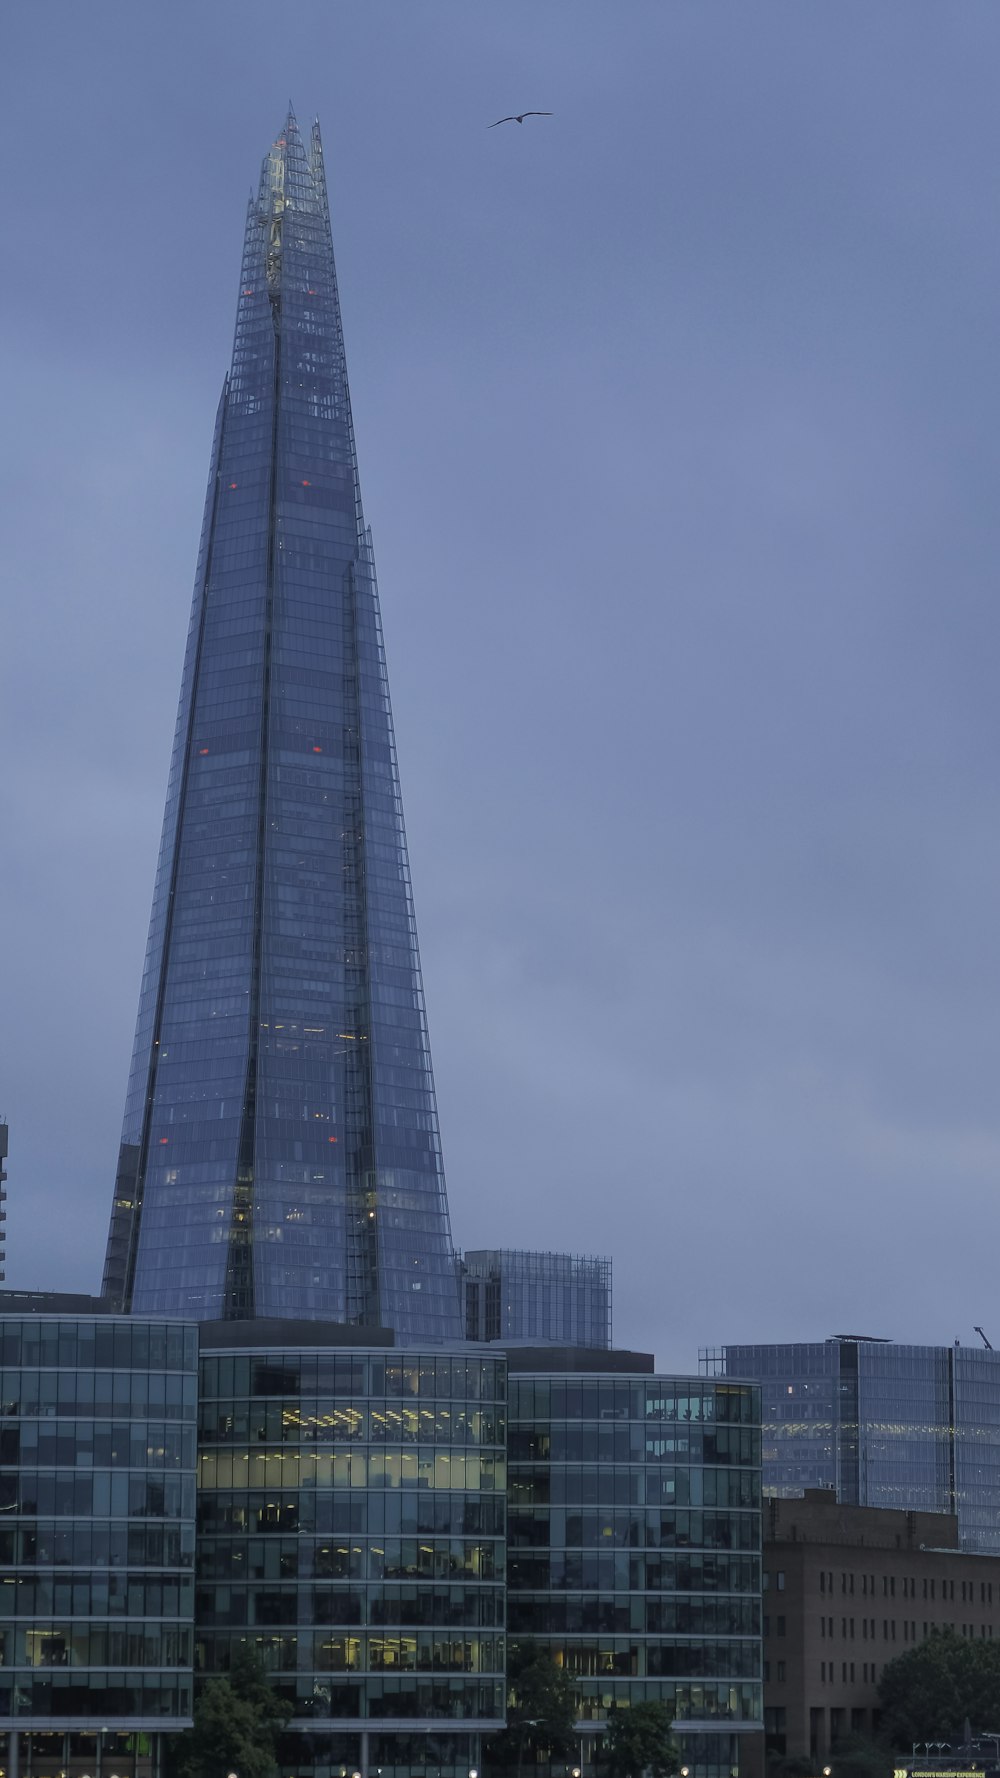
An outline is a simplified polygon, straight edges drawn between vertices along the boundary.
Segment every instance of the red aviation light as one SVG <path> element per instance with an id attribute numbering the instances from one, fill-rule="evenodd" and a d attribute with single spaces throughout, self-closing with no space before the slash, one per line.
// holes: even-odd
<path id="1" fill-rule="evenodd" d="M 308 480 L 304 479 L 301 484 L 304 487 L 310 487 L 312 483 Z"/>
<path id="2" fill-rule="evenodd" d="M 203 747 L 199 749 L 199 756 L 208 756 L 209 751 L 208 747 Z"/>
<path id="3" fill-rule="evenodd" d="M 333 1144 L 337 1143 L 338 1139 L 336 1135 L 331 1135 L 328 1139 L 329 1143 Z"/>
<path id="4" fill-rule="evenodd" d="M 312 750 L 314 754 L 322 754 L 322 748 L 318 745 L 313 745 Z"/>
<path id="5" fill-rule="evenodd" d="M 238 485 L 236 481 L 232 481 L 229 485 L 231 490 L 235 490 Z"/>
<path id="6" fill-rule="evenodd" d="M 170 1139 L 165 1137 L 159 1139 L 159 1145 L 166 1145 Z"/>

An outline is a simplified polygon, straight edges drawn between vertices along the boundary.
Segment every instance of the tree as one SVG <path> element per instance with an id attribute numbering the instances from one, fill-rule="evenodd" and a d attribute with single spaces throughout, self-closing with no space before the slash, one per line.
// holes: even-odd
<path id="1" fill-rule="evenodd" d="M 932 1740 L 961 1741 L 967 1719 L 974 1730 L 989 1728 L 1000 1719 L 1000 1642 L 966 1639 L 948 1632 L 930 1637 L 886 1666 L 880 1679 L 881 1731 L 893 1746 L 906 1750 L 916 1742 Z"/>
<path id="2" fill-rule="evenodd" d="M 276 1741 L 293 1707 L 275 1693 L 257 1656 L 245 1647 L 236 1652 L 228 1677 L 212 1677 L 201 1689 L 195 1702 L 193 1727 L 172 1740 L 170 1765 L 175 1778 L 224 1778 L 231 1772 L 241 1778 L 271 1778 L 276 1768 Z"/>
<path id="3" fill-rule="evenodd" d="M 857 1735 L 851 1735 L 837 1743 L 832 1755 L 836 1778 L 892 1778 L 894 1763 L 889 1743 Z"/>
<path id="4" fill-rule="evenodd" d="M 655 1700 L 637 1703 L 625 1709 L 612 1708 L 608 1714 L 604 1739 L 606 1767 L 610 1778 L 641 1778 L 644 1773 L 652 1778 L 672 1778 L 680 1769 L 680 1750 L 672 1731 L 672 1715 L 667 1705 Z"/>
<path id="5" fill-rule="evenodd" d="M 484 1752 L 486 1762 L 493 1767 L 514 1767 L 520 1775 L 526 1754 L 566 1757 L 576 1750 L 576 1711 L 574 1691 L 570 1676 L 544 1651 L 529 1643 L 511 1643 L 508 1664 L 507 1728 L 488 1740 Z"/>

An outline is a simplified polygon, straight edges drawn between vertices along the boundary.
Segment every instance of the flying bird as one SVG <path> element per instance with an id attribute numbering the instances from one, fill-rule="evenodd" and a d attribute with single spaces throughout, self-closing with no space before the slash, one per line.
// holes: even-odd
<path id="1" fill-rule="evenodd" d="M 525 117 L 530 116 L 543 116 L 554 115 L 546 111 L 527 111 L 522 114 L 504 117 L 487 127 L 491 128 L 496 127 L 504 122 L 511 121 L 515 121 L 519 124 L 523 123 Z"/>

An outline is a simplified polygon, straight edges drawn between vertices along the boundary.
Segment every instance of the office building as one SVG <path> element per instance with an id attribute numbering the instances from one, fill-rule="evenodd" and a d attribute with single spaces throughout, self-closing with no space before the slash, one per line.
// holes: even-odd
<path id="1" fill-rule="evenodd" d="M 610 1709 L 649 1699 L 665 1702 L 675 1719 L 686 1764 L 703 1778 L 727 1778 L 740 1766 L 739 1740 L 761 1728 L 759 1396 L 753 1385 L 658 1376 L 647 1355 L 619 1352 L 516 1348 L 509 1350 L 508 1629 L 511 1641 L 528 1638 L 571 1674 L 577 1694 L 583 1772 L 594 1771 L 595 1742 Z"/>
<path id="2" fill-rule="evenodd" d="M 198 1334 L 194 1324 L 108 1316 L 97 1299 L 2 1292 L 0 1300 L 0 1733 L 6 1736 L 7 1775 L 60 1772 L 74 1778 L 128 1771 L 132 1778 L 154 1778 L 160 1769 L 161 1735 L 189 1725 L 192 1711 Z"/>
<path id="3" fill-rule="evenodd" d="M 393 1328 L 401 1339 L 461 1338 L 462 1327 L 438 1130 L 370 532 L 363 519 L 320 138 L 303 141 L 292 114 L 267 156 L 247 217 L 232 364 L 219 407 L 108 1245 L 103 1292 L 127 1310 L 211 1319 L 294 1318 Z"/>
<path id="4" fill-rule="evenodd" d="M 764 1690 L 766 1742 L 769 1754 L 825 1760 L 848 1736 L 875 1736 L 879 1729 L 878 1683 L 886 1664 L 936 1633 L 983 1640 L 1000 1637 L 1000 1566 L 995 1557 L 961 1552 L 955 1515 L 841 1505 L 832 1490 L 809 1490 L 799 1499 L 770 1499 L 764 1509 Z"/>
<path id="5" fill-rule="evenodd" d="M 393 1335 L 310 1322 L 192 1323 L 110 1315 L 101 1299 L 3 1292 L 0 1299 L 0 1717 L 9 1778 L 160 1777 L 166 1735 L 191 1725 L 195 1679 L 228 1673 L 236 1649 L 250 1647 L 293 1712 L 280 1744 L 281 1769 L 308 1778 L 330 1778 L 344 1770 L 395 1778 L 432 1768 L 444 1778 L 463 1778 L 480 1763 L 481 1738 L 504 1723 L 506 1380 L 505 1359 L 464 1345 L 428 1353 L 394 1348 Z"/>
<path id="6" fill-rule="evenodd" d="M 505 1470 L 505 1363 L 468 1347 L 428 1352 L 363 1345 L 364 1333 L 320 1324 L 203 1324 L 202 1333 L 195 1665 L 201 1676 L 227 1672 L 235 1649 L 249 1643 L 294 1711 L 281 1743 L 281 1770 L 310 1778 L 355 1771 L 397 1778 L 432 1770 L 443 1778 L 464 1778 L 480 1764 L 480 1738 L 504 1722 Z"/>
<path id="7" fill-rule="evenodd" d="M 522 1341 L 597 1349 L 611 1346 L 611 1259 L 551 1253 L 493 1249 L 469 1251 L 462 1256 L 461 1273 L 464 1295 L 466 1338 L 478 1341 Z"/>
<path id="8" fill-rule="evenodd" d="M 709 1375 L 750 1378 L 760 1384 L 762 1399 L 762 1469 L 764 1494 L 789 1499 L 808 1488 L 833 1488 L 842 1504 L 956 1514 L 962 1549 L 1000 1555 L 1000 1352 L 973 1346 L 911 1346 L 867 1337 L 839 1336 L 822 1342 L 774 1345 L 728 1345 L 702 1354 L 702 1369 Z"/>

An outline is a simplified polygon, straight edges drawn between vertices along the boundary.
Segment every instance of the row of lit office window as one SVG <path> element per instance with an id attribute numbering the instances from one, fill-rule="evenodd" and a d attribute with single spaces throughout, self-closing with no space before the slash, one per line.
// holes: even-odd
<path id="1" fill-rule="evenodd" d="M 275 1444 L 340 1443 L 418 1443 L 506 1446 L 506 1421 L 503 1411 L 442 1402 L 420 1407 L 381 1403 L 366 1404 L 355 1401 L 317 1400 L 287 1405 L 278 1401 L 262 1403 L 221 1402 L 203 1406 L 199 1418 L 199 1440 L 201 1445 L 258 1442 Z"/>

